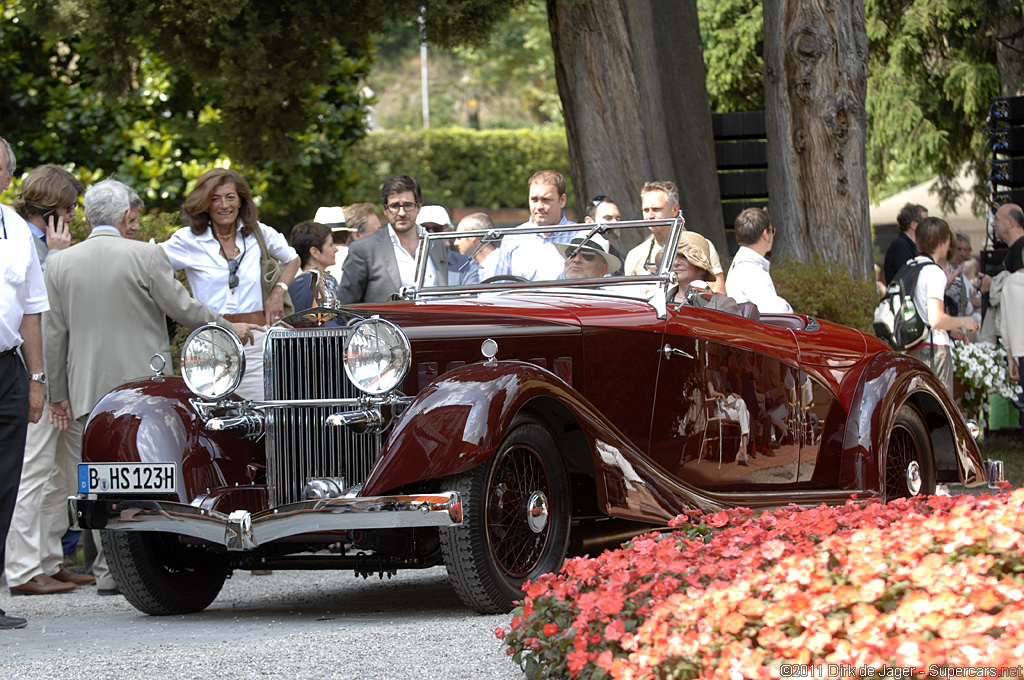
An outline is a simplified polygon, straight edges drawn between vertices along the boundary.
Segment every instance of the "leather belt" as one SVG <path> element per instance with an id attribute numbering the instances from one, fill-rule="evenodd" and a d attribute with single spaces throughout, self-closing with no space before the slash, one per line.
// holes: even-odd
<path id="1" fill-rule="evenodd" d="M 223 314 L 224 318 L 233 323 L 248 323 L 260 325 L 266 325 L 266 317 L 264 311 L 253 311 L 255 312 L 232 314 Z"/>

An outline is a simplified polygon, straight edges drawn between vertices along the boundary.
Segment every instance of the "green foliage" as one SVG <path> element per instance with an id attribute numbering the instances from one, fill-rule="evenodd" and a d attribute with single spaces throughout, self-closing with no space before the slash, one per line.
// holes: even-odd
<path id="1" fill-rule="evenodd" d="M 516 9 L 489 34 L 486 43 L 476 46 L 456 47 L 454 51 L 461 61 L 471 68 L 473 77 L 465 85 L 466 91 L 477 98 L 494 99 L 507 90 L 518 92 L 523 112 L 532 118 L 534 123 L 543 123 L 564 126 L 555 75 L 554 57 L 547 18 L 546 3 L 539 0 L 533 0 Z"/>
<path id="2" fill-rule="evenodd" d="M 372 33 L 389 21 L 410 23 L 418 14 L 421 2 L 410 0 L 378 0 L 374 2 L 311 0 L 284 5 L 272 0 L 241 0 L 229 6 L 208 1 L 174 0 L 157 5 L 116 3 L 109 0 L 61 0 L 43 4 L 32 0 L 0 0 L 0 81 L 6 85 L 0 99 L 3 134 L 14 144 L 21 172 L 48 161 L 70 167 L 87 184 L 111 174 L 136 188 L 150 207 L 176 212 L 196 177 L 213 166 L 231 166 L 247 177 L 258 199 L 262 219 L 286 231 L 295 222 L 311 217 L 318 205 L 345 203 L 355 176 L 346 161 L 350 146 L 366 133 L 369 99 L 360 91 L 373 59 Z M 435 44 L 485 40 L 490 28 L 523 0 L 486 3 L 448 0 L 426 3 L 427 31 Z"/>
<path id="3" fill-rule="evenodd" d="M 229 4 L 212 0 L 168 0 L 158 3 L 125 3 L 114 0 L 54 0 L 46 3 L 32 3 L 25 13 L 26 19 L 48 37 L 87 36 L 91 49 L 94 86 L 109 96 L 129 97 L 134 89 L 139 66 L 147 54 L 155 55 L 178 75 L 178 85 L 168 103 L 172 109 L 198 116 L 206 105 L 219 112 L 200 124 L 199 143 L 215 143 L 236 161 L 252 166 L 276 159 L 287 168 L 301 161 L 302 140 L 296 137 L 320 122 L 315 88 L 331 81 L 337 67 L 338 50 L 359 61 L 368 55 L 368 36 L 383 27 L 386 20 L 413 20 L 424 4 L 427 32 L 437 44 L 453 44 L 483 34 L 521 0 L 482 3 L 463 0 L 375 0 L 305 0 L 283 4 L 277 0 L 237 0 Z M 348 80 L 345 88 L 350 91 L 355 82 Z"/>
<path id="4" fill-rule="evenodd" d="M 331 68 L 319 82 L 303 81 L 307 91 L 300 107 L 311 117 L 305 128 L 277 131 L 299 150 L 297 156 L 275 155 L 271 146 L 258 162 L 247 165 L 235 163 L 215 140 L 232 114 L 218 109 L 203 88 L 150 52 L 141 50 L 135 59 L 132 85 L 116 100 L 95 87 L 103 80 L 96 66 L 103 53 L 94 41 L 73 36 L 66 40 L 45 39 L 28 24 L 29 4 L 20 0 L 2 0 L 3 20 L 0 24 L 0 81 L 8 85 L 0 99 L 0 120 L 4 120 L 3 134 L 15 147 L 20 172 L 49 161 L 70 167 L 86 185 L 111 174 L 134 187 L 150 207 L 177 211 L 192 182 L 210 167 L 231 165 L 246 176 L 258 197 L 263 219 L 286 226 L 311 216 L 321 200 L 340 199 L 352 179 L 342 160 L 350 144 L 364 134 L 367 101 L 356 87 L 371 67 L 370 42 L 347 48 L 337 41 L 324 42 L 323 49 Z M 222 140 L 230 145 L 231 135 Z"/>
<path id="5" fill-rule="evenodd" d="M 891 169 L 916 168 L 922 175 L 939 174 L 939 196 L 944 209 L 951 210 L 958 195 L 954 178 L 963 163 L 972 163 L 979 180 L 974 208 L 980 209 L 983 203 L 985 170 L 979 157 L 986 143 L 982 133 L 992 96 L 999 94 L 992 3 L 969 0 L 902 0 L 898 2 L 867 1 L 865 5 L 870 51 L 867 109 L 870 132 L 868 143 L 869 178 L 873 191 L 882 192 L 889 179 Z"/>
<path id="6" fill-rule="evenodd" d="M 378 202 L 381 183 L 389 177 L 401 173 L 412 175 L 423 188 L 425 202 L 453 206 L 469 206 L 492 209 L 503 207 L 525 207 L 528 178 L 539 169 L 554 169 L 569 177 L 567 144 L 564 130 L 496 130 L 476 131 L 463 128 L 434 129 L 424 130 L 387 131 L 371 133 L 353 148 L 349 160 L 355 176 L 355 185 L 348 194 L 350 202 Z M 571 185 L 567 189 L 569 196 L 574 195 Z"/>
<path id="7" fill-rule="evenodd" d="M 472 45 L 456 46 L 450 50 L 440 49 L 428 32 L 428 62 L 430 127 L 445 127 L 459 125 L 479 129 L 511 129 L 543 125 L 562 126 L 560 102 L 554 74 L 554 54 L 551 47 L 544 0 L 528 0 L 482 36 L 472 36 Z M 420 38 L 417 26 L 391 21 L 377 43 L 378 62 L 366 83 L 378 96 L 379 104 L 374 110 L 381 128 L 421 127 L 422 121 Z"/>
<path id="8" fill-rule="evenodd" d="M 704 60 L 707 76 L 707 88 L 712 111 L 724 112 L 764 110 L 765 106 L 763 75 L 763 22 L 762 3 L 755 0 L 697 0 Z"/>
<path id="9" fill-rule="evenodd" d="M 816 254 L 813 263 L 805 263 L 789 258 L 780 258 L 773 261 L 771 272 L 778 294 L 787 300 L 797 312 L 871 333 L 873 312 L 880 297 L 874 282 L 851 272 L 841 265 L 825 262 Z"/>

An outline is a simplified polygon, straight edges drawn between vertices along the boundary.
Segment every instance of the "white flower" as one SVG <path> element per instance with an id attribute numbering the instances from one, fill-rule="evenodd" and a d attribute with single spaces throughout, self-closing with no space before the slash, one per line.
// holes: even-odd
<path id="1" fill-rule="evenodd" d="M 1020 389 L 1018 385 L 1010 379 L 1007 364 L 1005 347 L 1001 345 L 996 346 L 986 342 L 964 344 L 955 340 L 952 349 L 955 375 L 964 387 L 963 407 L 969 415 L 984 415 L 989 409 L 988 399 L 990 394 L 997 394 L 1008 399 L 1016 399 Z"/>

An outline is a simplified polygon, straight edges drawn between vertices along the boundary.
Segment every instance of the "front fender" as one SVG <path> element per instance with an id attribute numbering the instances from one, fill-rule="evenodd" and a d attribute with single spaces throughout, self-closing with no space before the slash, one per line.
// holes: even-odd
<path id="1" fill-rule="evenodd" d="M 228 486 L 253 484 L 265 469 L 265 453 L 262 441 L 254 443 L 226 433 L 206 432 L 202 421 L 187 401 L 194 396 L 179 377 L 164 376 L 138 379 L 120 386 L 101 399 L 90 415 L 83 440 L 83 462 L 175 462 L 177 470 L 178 501 L 186 504 L 207 490 Z"/>
<path id="2" fill-rule="evenodd" d="M 931 439 L 938 482 L 958 482 L 968 486 L 982 484 L 987 480 L 978 446 L 969 433 L 965 419 L 938 378 L 921 362 L 911 357 L 896 353 L 879 353 L 870 359 L 860 375 L 845 433 L 841 479 L 852 489 L 879 488 L 890 433 L 899 408 L 906 403 L 916 407 L 923 417 Z"/>
<path id="3" fill-rule="evenodd" d="M 362 495 L 373 495 L 382 489 L 393 489 L 412 482 L 464 472 L 483 462 L 495 451 L 515 415 L 531 398 L 549 396 L 563 403 L 577 401 L 568 386 L 553 374 L 532 364 L 516 361 L 502 361 L 492 365 L 477 363 L 453 370 L 421 391 L 394 427 L 373 470 L 364 485 Z"/>
<path id="4" fill-rule="evenodd" d="M 643 454 L 581 395 L 554 374 L 535 365 L 517 361 L 502 361 L 492 365 L 474 364 L 453 370 L 421 392 L 396 424 L 360 495 L 378 495 L 414 482 L 465 472 L 487 460 L 497 449 L 516 415 L 531 403 L 556 403 L 565 408 L 583 431 L 595 476 L 597 500 L 609 515 L 648 521 L 666 521 L 688 507 L 721 507 L 695 489 L 679 484 L 645 461 Z"/>

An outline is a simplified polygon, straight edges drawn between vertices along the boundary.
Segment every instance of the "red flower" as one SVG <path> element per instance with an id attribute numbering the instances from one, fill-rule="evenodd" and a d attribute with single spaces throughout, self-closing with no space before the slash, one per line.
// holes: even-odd
<path id="1" fill-rule="evenodd" d="M 559 632 L 559 628 L 557 624 L 553 623 L 548 623 L 543 626 L 542 631 L 545 636 L 551 636 L 555 635 Z"/>

